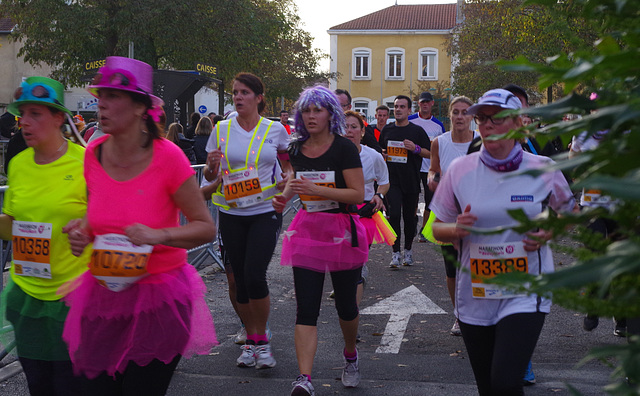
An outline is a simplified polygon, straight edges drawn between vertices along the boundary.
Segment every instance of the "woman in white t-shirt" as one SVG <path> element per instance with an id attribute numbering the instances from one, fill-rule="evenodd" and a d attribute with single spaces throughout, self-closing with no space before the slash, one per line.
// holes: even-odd
<path id="1" fill-rule="evenodd" d="M 449 114 L 452 125 L 451 131 L 437 137 L 432 141 L 430 166 L 428 178 L 428 184 L 431 191 L 435 192 L 441 177 L 447 170 L 453 160 L 466 154 L 472 140 L 477 137 L 478 133 L 470 129 L 472 117 L 466 110 L 473 105 L 472 100 L 465 96 L 458 96 L 453 99 L 449 106 Z M 450 244 L 443 244 L 441 248 L 445 265 L 447 287 L 452 302 L 455 307 L 455 293 L 457 250 Z M 458 319 L 450 330 L 451 335 L 461 336 Z"/>
<path id="2" fill-rule="evenodd" d="M 365 184 L 364 205 L 359 212 L 361 216 L 360 220 L 367 231 L 367 239 L 369 246 L 374 242 L 379 243 L 385 241 L 375 222 L 370 216 L 374 213 L 384 209 L 384 196 L 388 191 L 390 186 L 388 170 L 385 160 L 379 152 L 367 146 L 362 145 L 361 141 L 365 133 L 365 127 L 364 120 L 360 114 L 351 110 L 345 111 L 346 124 L 345 137 L 354 143 L 360 154 Z M 368 273 L 366 262 L 362 270 L 361 278 L 358 284 L 357 295 L 357 303 L 360 304 L 363 295 L 364 283 L 366 280 Z"/>
<path id="3" fill-rule="evenodd" d="M 509 228 L 499 234 L 473 233 L 468 228 L 490 229 L 515 226 L 519 223 L 508 214 L 507 210 L 522 210 L 530 219 L 550 208 L 558 212 L 568 212 L 574 209 L 575 201 L 563 175 L 557 171 L 535 176 L 514 173 L 525 170 L 542 168 L 553 163 L 550 159 L 524 152 L 520 144 L 513 139 L 491 140 L 491 136 L 504 134 L 521 126 L 520 116 L 497 116 L 505 109 L 520 109 L 522 105 L 516 96 L 503 89 L 494 89 L 486 93 L 466 113 L 473 114 L 483 140 L 481 151 L 454 160 L 438 186 L 430 209 L 437 215 L 433 229 L 435 238 L 440 241 L 453 243 L 458 248 L 461 266 L 457 273 L 455 310 L 471 363 L 480 395 L 510 394 L 523 395 L 523 376 L 532 355 L 551 303 L 550 299 L 535 295 L 518 294 L 491 283 L 491 278 L 499 273 L 516 271 L 538 274 L 554 272 L 551 248 L 546 243 L 552 236 L 542 229 L 519 233 Z"/>
<path id="4" fill-rule="evenodd" d="M 283 215 L 275 212 L 271 204 L 271 199 L 278 190 L 278 182 L 281 177 L 278 158 L 285 171 L 290 170 L 287 151 L 288 135 L 281 123 L 268 120 L 259 114 L 265 109 L 264 94 L 264 85 L 258 77 L 249 73 L 239 73 L 233 81 L 233 100 L 238 116 L 219 122 L 210 136 L 206 149 L 209 154 L 204 171 L 205 178 L 211 182 L 222 171 L 222 184 L 212 198 L 214 203 L 220 207 L 219 230 L 223 242 L 225 254 L 231 265 L 236 285 L 236 307 L 245 327 L 247 336 L 236 364 L 240 367 L 270 368 L 276 366 L 266 329 L 270 308 L 269 290 L 266 279 L 266 272 L 277 242 Z"/>

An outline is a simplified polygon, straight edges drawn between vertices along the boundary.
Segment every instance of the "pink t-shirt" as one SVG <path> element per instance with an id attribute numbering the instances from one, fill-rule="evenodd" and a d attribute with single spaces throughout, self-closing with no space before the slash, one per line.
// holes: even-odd
<path id="1" fill-rule="evenodd" d="M 85 161 L 85 175 L 88 191 L 88 205 L 87 214 L 90 227 L 95 235 L 111 233 L 124 234 L 124 227 L 139 223 L 155 229 L 179 226 L 179 209 L 171 197 L 185 181 L 195 173 L 181 149 L 164 138 L 153 140 L 153 157 L 149 166 L 139 175 L 127 181 L 116 181 L 108 175 L 96 158 L 96 148 L 111 137 L 106 135 L 91 142 L 86 150 Z M 147 269 L 149 273 L 165 272 L 181 266 L 187 262 L 185 249 L 156 244 L 148 261 Z"/>

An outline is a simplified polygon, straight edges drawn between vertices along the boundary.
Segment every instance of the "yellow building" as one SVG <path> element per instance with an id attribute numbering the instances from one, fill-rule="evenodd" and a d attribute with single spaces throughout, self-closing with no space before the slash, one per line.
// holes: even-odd
<path id="1" fill-rule="evenodd" d="M 384 104 L 393 109 L 393 99 L 400 94 L 408 95 L 412 92 L 419 96 L 417 83 L 428 81 L 433 88 L 437 83 L 449 83 L 452 69 L 452 62 L 446 51 L 445 42 L 451 35 L 452 30 L 461 16 L 456 3 L 448 4 L 416 5 L 395 5 L 350 21 L 334 26 L 328 30 L 330 37 L 331 72 L 338 73 L 338 78 L 331 81 L 330 87 L 333 91 L 338 88 L 348 90 L 352 97 L 353 109 L 367 115 L 371 121 L 377 105 Z"/>

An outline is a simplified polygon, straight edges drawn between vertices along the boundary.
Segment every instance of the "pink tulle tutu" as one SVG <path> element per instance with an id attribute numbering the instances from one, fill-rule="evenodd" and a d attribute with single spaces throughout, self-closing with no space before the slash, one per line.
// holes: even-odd
<path id="1" fill-rule="evenodd" d="M 304 268 L 320 272 L 349 270 L 360 267 L 368 261 L 368 250 L 367 233 L 358 216 L 344 213 L 329 213 L 323 212 L 309 213 L 305 210 L 299 210 L 288 229 L 283 235 L 281 258 L 281 265 Z M 358 246 L 352 247 L 352 227 L 350 219 L 352 219 L 356 229 Z"/>
<path id="2" fill-rule="evenodd" d="M 361 217 L 360 220 L 364 227 L 366 231 L 367 235 L 367 241 L 369 246 L 374 243 L 378 244 L 379 243 L 384 243 L 384 236 L 379 229 L 375 221 L 371 218 Z"/>
<path id="3" fill-rule="evenodd" d="M 130 361 L 142 366 L 149 364 L 155 358 L 167 364 L 178 355 L 189 358 L 194 354 L 208 354 L 212 346 L 217 345 L 215 330 L 212 317 L 205 300 L 206 286 L 195 269 L 187 264 L 168 272 L 149 275 L 122 292 L 113 292 L 100 285 L 96 279 L 87 271 L 70 286 L 71 292 L 63 299 L 71 307 L 64 326 L 63 338 L 68 346 L 75 373 L 94 378 L 103 372 L 112 375 L 123 372 Z"/>

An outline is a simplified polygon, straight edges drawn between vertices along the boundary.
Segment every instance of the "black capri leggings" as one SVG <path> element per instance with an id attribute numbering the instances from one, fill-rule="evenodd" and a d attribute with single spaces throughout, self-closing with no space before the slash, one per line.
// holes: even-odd
<path id="1" fill-rule="evenodd" d="M 226 256 L 231 264 L 237 287 L 237 293 L 236 298 L 238 303 L 247 304 L 250 299 L 261 299 L 267 297 L 269 293 L 266 277 L 267 268 L 273 254 L 279 235 L 279 231 L 282 225 L 282 215 L 273 211 L 262 214 L 249 216 L 240 216 L 227 214 L 220 212 L 219 216 L 220 228 Z"/>
<path id="2" fill-rule="evenodd" d="M 411 250 L 413 239 L 416 233 L 416 211 L 418 206 L 419 196 L 419 192 L 413 194 L 403 193 L 399 185 L 391 185 L 386 197 L 389 205 L 388 212 L 390 217 L 389 222 L 392 227 L 397 234 L 397 238 L 393 246 L 393 252 L 399 252 L 400 248 L 401 230 L 401 217 L 404 225 L 404 246 L 405 250 Z"/>
<path id="3" fill-rule="evenodd" d="M 456 266 L 458 255 L 457 250 L 451 245 L 442 245 L 441 249 L 443 256 L 445 265 L 446 277 L 451 278 L 456 278 L 456 274 L 457 270 Z"/>
<path id="4" fill-rule="evenodd" d="M 466 324 L 460 320 L 459 324 L 472 367 L 480 396 L 511 395 L 524 395 L 523 386 L 523 377 L 534 350 L 545 320 L 546 314 L 539 312 L 534 313 L 520 313 L 507 316 L 492 326 L 481 326 Z"/>
<path id="5" fill-rule="evenodd" d="M 320 311 L 325 273 L 296 267 L 293 267 L 294 283 L 297 305 L 296 325 L 316 326 Z M 335 295 L 335 305 L 339 318 L 345 321 L 350 321 L 356 319 L 359 312 L 356 300 L 357 285 L 361 277 L 361 268 L 349 270 L 330 272 Z"/>

